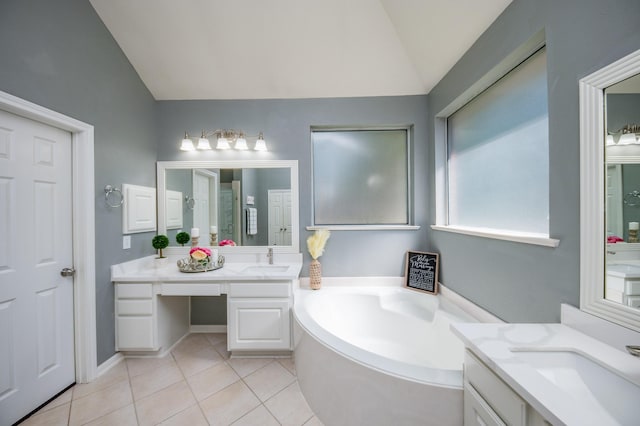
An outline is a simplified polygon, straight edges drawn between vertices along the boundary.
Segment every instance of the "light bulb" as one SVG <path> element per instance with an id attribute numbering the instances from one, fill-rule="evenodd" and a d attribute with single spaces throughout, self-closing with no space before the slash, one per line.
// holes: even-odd
<path id="1" fill-rule="evenodd" d="M 618 140 L 618 145 L 626 145 L 635 144 L 636 142 L 636 138 L 634 133 L 625 133 L 620 136 L 619 142 Z"/>
<path id="2" fill-rule="evenodd" d="M 218 137 L 217 142 L 216 149 L 225 150 L 230 149 L 230 146 L 227 139 L 223 136 L 219 136 L 221 137 Z"/>
<path id="3" fill-rule="evenodd" d="M 236 141 L 234 147 L 237 150 L 247 150 L 248 148 L 247 142 L 242 133 L 240 135 Z"/>
<path id="4" fill-rule="evenodd" d="M 206 138 L 202 137 L 198 139 L 197 149 L 200 150 L 211 150 L 211 148 L 209 140 Z"/>
<path id="5" fill-rule="evenodd" d="M 255 145 L 254 150 L 259 151 L 267 151 L 267 148 L 266 143 L 263 136 L 263 133 L 262 132 L 260 133 Z"/>
<path id="6" fill-rule="evenodd" d="M 188 133 L 185 132 L 185 136 L 182 141 L 181 143 L 180 150 L 185 151 L 191 151 L 195 150 L 195 148 L 193 144 L 193 141 L 189 138 Z"/>

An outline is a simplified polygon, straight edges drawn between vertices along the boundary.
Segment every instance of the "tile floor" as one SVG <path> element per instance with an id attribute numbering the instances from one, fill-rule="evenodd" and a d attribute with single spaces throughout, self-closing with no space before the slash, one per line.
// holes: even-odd
<path id="1" fill-rule="evenodd" d="M 321 424 L 309 407 L 299 389 L 294 365 L 291 359 L 230 359 L 226 347 L 226 334 L 197 333 L 188 335 L 165 357 L 152 359 L 130 358 L 118 364 L 92 383 L 76 385 L 23 422 L 23 426 L 44 425 L 175 425 L 179 426 L 216 425 L 296 425 L 315 426 Z"/>

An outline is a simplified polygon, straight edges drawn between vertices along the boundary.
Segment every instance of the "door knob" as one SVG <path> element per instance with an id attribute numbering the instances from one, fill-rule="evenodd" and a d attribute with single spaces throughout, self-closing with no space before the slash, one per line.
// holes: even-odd
<path id="1" fill-rule="evenodd" d="M 60 275 L 64 277 L 69 277 L 74 275 L 75 273 L 75 269 L 71 268 L 64 268 L 60 271 Z"/>

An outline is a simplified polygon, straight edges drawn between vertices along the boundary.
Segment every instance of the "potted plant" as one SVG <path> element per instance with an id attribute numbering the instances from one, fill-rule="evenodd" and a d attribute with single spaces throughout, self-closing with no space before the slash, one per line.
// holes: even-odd
<path id="1" fill-rule="evenodd" d="M 169 240 L 167 236 L 165 235 L 159 234 L 154 237 L 152 241 L 152 245 L 154 249 L 159 250 L 159 258 L 161 259 L 166 257 L 162 254 L 162 250 L 169 246 Z"/>
<path id="2" fill-rule="evenodd" d="M 190 241 L 191 238 L 189 233 L 183 231 L 178 233 L 177 233 L 175 239 L 176 237 L 176 242 L 182 246 Z"/>

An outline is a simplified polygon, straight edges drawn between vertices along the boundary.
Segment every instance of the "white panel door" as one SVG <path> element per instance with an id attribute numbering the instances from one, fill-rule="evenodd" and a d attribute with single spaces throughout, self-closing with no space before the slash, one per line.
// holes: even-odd
<path id="1" fill-rule="evenodd" d="M 71 135 L 67 132 L 5 112 L 0 112 L 0 424 L 12 424 L 30 412 L 75 381 L 74 361 L 73 308 L 73 277 L 61 277 L 60 270 L 72 267 Z"/>
<path id="2" fill-rule="evenodd" d="M 291 190 L 268 190 L 268 212 L 269 232 L 268 245 L 283 245 L 287 246 L 292 244 L 291 223 Z"/>
<path id="3" fill-rule="evenodd" d="M 195 204 L 193 212 L 193 227 L 200 229 L 201 239 L 201 243 L 207 245 L 209 241 L 210 226 L 217 225 L 217 204 L 216 199 L 217 175 L 214 173 L 205 169 L 197 169 L 193 171 L 193 196 L 195 200 Z"/>

